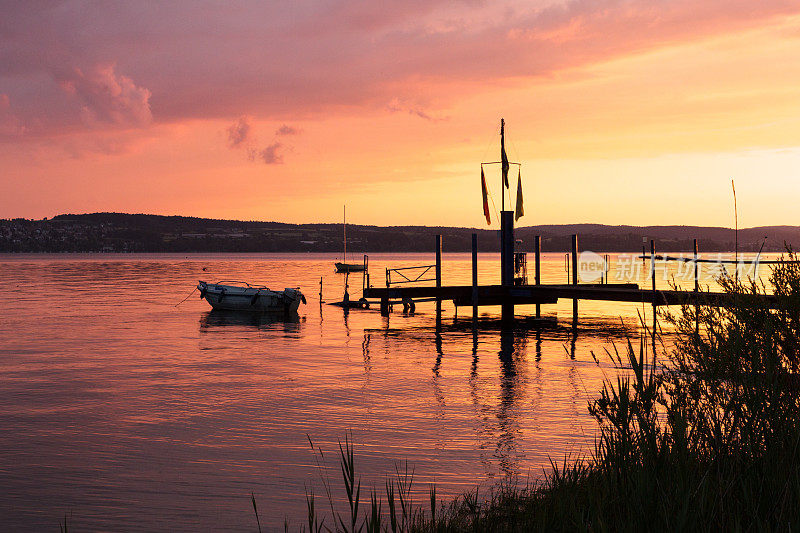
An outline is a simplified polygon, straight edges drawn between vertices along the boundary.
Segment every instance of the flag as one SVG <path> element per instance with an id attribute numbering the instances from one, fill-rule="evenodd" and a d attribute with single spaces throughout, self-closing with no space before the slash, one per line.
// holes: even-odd
<path id="1" fill-rule="evenodd" d="M 504 145 L 504 142 L 501 138 L 501 160 L 503 185 L 507 190 L 510 186 L 508 180 L 509 164 L 507 156 Z"/>
<path id="2" fill-rule="evenodd" d="M 484 172 L 481 166 L 481 179 L 482 195 L 484 216 L 485 216 L 488 225 L 492 224 L 491 223 L 490 214 L 488 202 L 488 194 Z"/>
<path id="3" fill-rule="evenodd" d="M 521 181 L 521 169 L 518 174 L 518 179 L 516 200 L 515 217 L 515 221 L 524 215 L 523 200 L 523 195 Z"/>

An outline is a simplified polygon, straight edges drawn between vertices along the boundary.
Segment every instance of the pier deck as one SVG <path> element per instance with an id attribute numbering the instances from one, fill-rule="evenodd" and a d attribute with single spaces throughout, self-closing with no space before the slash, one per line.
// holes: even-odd
<path id="1" fill-rule="evenodd" d="M 700 292 L 677 290 L 662 290 L 642 289 L 636 284 L 590 284 L 562 285 L 520 285 L 510 286 L 494 285 L 478 286 L 475 305 L 482 306 L 510 303 L 514 305 L 537 304 L 554 304 L 560 299 L 645 303 L 657 306 L 691 304 L 718 306 L 731 302 L 733 296 L 727 293 L 715 292 Z M 376 299 L 391 303 L 406 300 L 424 300 L 439 299 L 443 301 L 451 301 L 458 306 L 472 306 L 473 287 L 468 285 L 461 286 L 365 288 L 363 296 L 368 299 Z M 770 295 L 746 296 L 771 307 L 776 305 L 776 297 Z"/>

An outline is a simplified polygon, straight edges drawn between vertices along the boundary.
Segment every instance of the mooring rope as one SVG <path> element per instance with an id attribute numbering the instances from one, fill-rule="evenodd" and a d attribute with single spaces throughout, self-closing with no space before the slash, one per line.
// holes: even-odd
<path id="1" fill-rule="evenodd" d="M 176 304 L 175 305 L 174 307 L 176 307 L 185 302 L 188 298 L 192 296 L 192 295 L 197 289 L 197 287 L 195 287 L 185 298 Z"/>

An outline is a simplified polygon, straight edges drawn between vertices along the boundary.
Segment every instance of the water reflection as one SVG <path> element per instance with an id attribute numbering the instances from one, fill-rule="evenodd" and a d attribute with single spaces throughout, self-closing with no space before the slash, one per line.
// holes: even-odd
<path id="1" fill-rule="evenodd" d="M 258 313 L 224 310 L 211 310 L 202 315 L 199 322 L 201 331 L 211 329 L 218 327 L 233 326 L 243 326 L 257 328 L 257 329 L 266 328 L 275 324 L 285 324 L 285 331 L 297 331 L 300 323 L 305 322 L 305 317 L 300 317 L 298 313 Z"/>
<path id="2" fill-rule="evenodd" d="M 500 387 L 500 400 L 497 415 L 499 430 L 496 449 L 496 455 L 499 461 L 501 472 L 506 476 L 513 476 L 519 474 L 518 464 L 519 460 L 516 440 L 521 431 L 517 408 L 517 404 L 525 395 L 525 389 L 527 365 L 525 359 L 527 344 L 527 332 L 519 332 L 515 329 L 502 329 L 500 336 L 500 348 L 498 355 L 501 364 Z"/>
<path id="3" fill-rule="evenodd" d="M 569 347 L 568 353 L 571 360 L 575 360 L 576 343 L 578 335 L 578 328 L 573 326 L 570 336 Z"/>
<path id="4" fill-rule="evenodd" d="M 378 338 L 395 346 L 403 346 L 404 353 L 423 353 L 430 350 L 433 361 L 431 367 L 431 391 L 434 402 L 430 418 L 440 426 L 451 412 L 450 404 L 458 405 L 459 390 L 463 385 L 464 375 L 456 371 L 462 360 L 458 357 L 468 345 L 467 392 L 472 413 L 474 433 L 484 470 L 488 476 L 517 477 L 522 473 L 526 456 L 524 433 L 530 432 L 531 420 L 530 406 L 538 403 L 542 393 L 541 366 L 543 337 L 566 339 L 569 328 L 548 327 L 549 334 L 540 329 L 530 329 L 516 325 L 504 325 L 499 319 L 479 324 L 470 320 L 456 320 L 444 324 L 437 319 L 427 327 L 388 328 L 388 319 L 384 317 L 387 327 L 381 330 L 365 330 L 362 346 L 366 371 L 370 367 L 370 344 Z M 528 388 L 531 371 L 535 372 L 537 385 L 532 395 Z M 570 379 L 568 383 L 573 389 L 567 396 L 574 397 L 579 393 L 577 380 Z M 536 364 L 532 366 L 528 363 L 529 344 L 531 339 L 535 340 L 535 350 L 530 350 Z M 373 339 L 373 332 L 382 334 Z"/>
<path id="5" fill-rule="evenodd" d="M 535 345 L 535 355 L 537 364 L 541 361 L 542 353 L 542 341 L 541 330 L 537 328 L 535 335 L 536 342 Z"/>
<path id="6" fill-rule="evenodd" d="M 440 374 L 443 356 L 443 341 L 439 323 L 434 334 L 434 342 L 436 354 L 435 361 L 432 371 L 432 390 L 436 406 L 433 418 L 437 421 L 437 424 L 441 424 L 445 417 L 446 406 L 445 395 Z M 443 447 L 444 443 L 439 435 L 437 438 L 437 446 Z"/>
<path id="7" fill-rule="evenodd" d="M 520 319 L 509 330 L 490 309 L 476 322 L 462 309 L 460 319 L 437 322 L 432 301 L 411 312 L 381 316 L 377 309 L 338 314 L 340 308 L 309 304 L 293 317 L 212 311 L 196 296 L 175 307 L 202 277 L 260 280 L 269 285 L 312 287 L 329 271 L 332 260 L 218 256 L 192 261 L 148 258 L 115 262 L 63 259 L 0 264 L 0 285 L 27 288 L 23 297 L 11 299 L 0 327 L 0 421 L 1 507 L 21 509 L 7 530 L 43 530 L 60 517 L 53 500 L 82 511 L 84 530 L 193 529 L 243 530 L 251 527 L 252 515 L 240 510 L 252 491 L 273 518 L 269 530 L 279 530 L 287 513 L 291 524 L 303 524 L 305 483 L 314 478 L 305 442 L 306 434 L 336 450 L 336 440 L 352 428 L 360 445 L 362 472 L 376 481 L 398 461 L 409 460 L 423 490 L 434 480 L 442 495 L 453 496 L 477 483 L 490 484 L 500 476 L 539 475 L 549 460 L 577 447 L 591 448 L 595 425 L 586 411 L 586 399 L 594 399 L 605 370 L 613 372 L 611 365 L 594 364 L 588 352 L 602 352 L 610 340 L 627 338 L 617 314 L 631 307 L 586 304 L 576 336 L 567 320 L 546 325 Z M 461 271 L 469 280 L 470 260 L 448 262 L 455 283 Z M 569 311 L 566 305 L 544 311 L 550 318 Z M 554 256 L 553 271 L 561 267 L 561 256 Z M 636 312 L 627 312 L 626 320 L 636 323 Z M 326 287 L 340 287 L 329 276 Z"/>

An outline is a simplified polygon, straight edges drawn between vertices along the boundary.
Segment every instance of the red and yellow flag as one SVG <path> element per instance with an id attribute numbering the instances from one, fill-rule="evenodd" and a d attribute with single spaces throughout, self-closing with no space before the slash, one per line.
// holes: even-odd
<path id="1" fill-rule="evenodd" d="M 524 215 L 523 201 L 523 197 L 521 181 L 521 168 L 518 174 L 518 179 L 516 200 L 515 221 Z"/>
<path id="2" fill-rule="evenodd" d="M 508 174 L 510 166 L 505 149 L 504 145 L 504 141 L 501 137 L 501 164 L 503 185 L 507 189 L 510 187 L 508 178 Z"/>
<path id="3" fill-rule="evenodd" d="M 488 225 L 492 224 L 491 223 L 490 214 L 488 202 L 488 192 L 483 168 L 481 165 L 481 179 L 482 195 L 484 216 L 485 216 Z"/>

